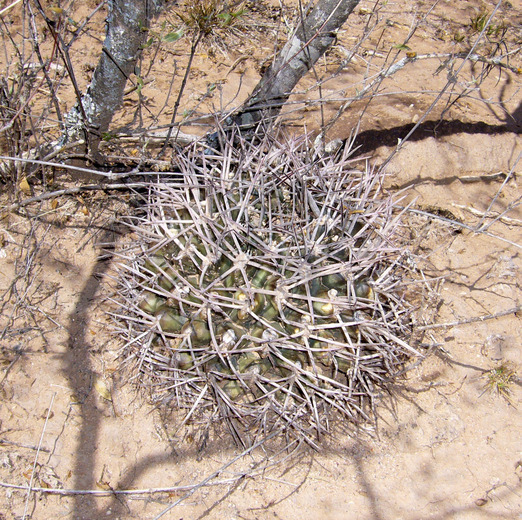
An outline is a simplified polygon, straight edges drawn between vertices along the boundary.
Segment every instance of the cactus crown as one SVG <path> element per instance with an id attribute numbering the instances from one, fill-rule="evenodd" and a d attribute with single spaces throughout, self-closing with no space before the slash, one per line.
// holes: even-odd
<path id="1" fill-rule="evenodd" d="M 408 308 L 399 289 L 405 270 L 393 238 L 399 220 L 392 215 L 393 202 L 379 197 L 380 177 L 352 168 L 346 154 L 334 157 L 312 157 L 305 141 L 279 143 L 267 139 L 256 145 L 226 146 L 223 152 L 205 156 L 193 148 L 180 154 L 177 176 L 146 184 L 145 214 L 131 224 L 139 236 L 138 250 L 128 252 L 120 291 L 125 311 L 118 314 L 127 343 L 126 352 L 142 384 L 149 383 L 155 397 L 173 401 L 192 418 L 223 419 L 238 442 L 248 444 L 257 436 L 278 427 L 312 443 L 319 434 L 329 430 L 333 416 L 343 416 L 353 423 L 367 417 L 375 387 L 394 374 L 414 351 L 404 340 L 412 332 Z"/>

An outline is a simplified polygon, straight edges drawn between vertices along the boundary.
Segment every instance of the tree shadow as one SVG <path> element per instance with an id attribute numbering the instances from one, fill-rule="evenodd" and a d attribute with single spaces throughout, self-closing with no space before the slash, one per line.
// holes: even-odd
<path id="1" fill-rule="evenodd" d="M 357 481 L 361 487 L 364 495 L 367 499 L 368 511 L 362 518 L 370 520 L 391 520 L 399 516 L 405 520 L 422 520 L 428 517 L 435 520 L 448 520 L 459 517 L 465 513 L 472 514 L 480 512 L 481 518 L 488 518 L 502 520 L 507 520 L 513 518 L 513 511 L 502 514 L 497 511 L 488 511 L 486 506 L 488 502 L 495 500 L 500 501 L 510 493 L 518 493 L 522 487 L 522 481 L 513 488 L 504 482 L 487 490 L 482 495 L 476 495 L 468 504 L 457 507 L 452 506 L 448 507 L 441 506 L 437 512 L 431 512 L 422 513 L 421 499 L 428 506 L 432 499 L 428 496 L 419 499 L 419 507 L 409 513 L 404 510 L 400 512 L 387 510 L 384 502 L 381 498 L 376 486 L 372 485 L 367 466 L 368 451 L 364 444 L 356 439 L 349 452 L 349 459 L 355 466 Z M 489 494 L 499 489 L 503 490 L 492 499 Z M 399 486 L 396 491 L 401 491 Z"/>
<path id="2" fill-rule="evenodd" d="M 91 353 L 92 347 L 87 336 L 87 325 L 89 321 L 89 313 L 101 286 L 101 280 L 110 267 L 112 256 L 110 254 L 102 259 L 98 259 L 82 289 L 78 295 L 75 307 L 69 317 L 69 323 L 67 327 L 68 337 L 68 350 L 64 357 L 63 372 L 77 401 L 76 406 L 80 407 L 81 423 L 77 443 L 73 473 L 75 489 L 95 489 L 95 462 L 98 439 L 103 413 L 96 405 L 92 391 L 95 373 L 91 359 Z M 84 518 L 88 519 L 97 518 L 100 513 L 97 508 L 95 496 L 89 495 L 75 495 L 73 499 L 74 507 L 72 517 L 76 519 Z M 108 243 L 114 242 L 114 234 L 110 231 L 104 231 L 101 238 L 103 242 Z"/>
<path id="3" fill-rule="evenodd" d="M 431 137 L 438 138 L 464 133 L 472 135 L 482 134 L 490 135 L 522 132 L 522 103 L 509 119 L 504 124 L 493 125 L 483 122 L 465 122 L 458 120 L 431 120 L 422 122 L 408 140 L 410 142 L 417 142 Z M 381 146 L 394 147 L 415 127 L 414 122 L 389 128 L 365 130 L 358 134 L 352 146 L 357 156 L 369 154 Z"/>

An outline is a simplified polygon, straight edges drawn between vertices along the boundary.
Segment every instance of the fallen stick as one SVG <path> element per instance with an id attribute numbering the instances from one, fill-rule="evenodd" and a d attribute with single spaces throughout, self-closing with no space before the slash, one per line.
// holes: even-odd
<path id="1" fill-rule="evenodd" d="M 522 310 L 522 305 L 497 313 L 489 315 L 485 315 L 457 321 L 437 324 L 433 324 L 421 326 L 416 329 L 419 330 L 428 330 L 438 328 L 452 327 L 460 325 L 473 323 L 480 322 L 505 316 L 511 314 L 516 313 Z"/>

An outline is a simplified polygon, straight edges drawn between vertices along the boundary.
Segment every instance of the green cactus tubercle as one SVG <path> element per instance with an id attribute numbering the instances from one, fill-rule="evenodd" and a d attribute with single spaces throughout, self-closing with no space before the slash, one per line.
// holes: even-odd
<path id="1" fill-rule="evenodd" d="M 175 369 L 213 376 L 229 399 L 254 402 L 264 395 L 256 381 L 285 379 L 296 373 L 325 385 L 325 381 L 343 376 L 350 370 L 355 347 L 360 338 L 359 322 L 353 316 L 358 303 L 371 302 L 375 297 L 370 275 L 365 272 L 354 280 L 342 272 L 343 264 L 359 244 L 340 224 L 337 212 L 312 218 L 306 211 L 295 208 L 295 194 L 285 195 L 285 189 L 273 186 L 264 190 L 252 190 L 240 182 L 227 191 L 206 190 L 201 201 L 179 196 L 164 226 L 162 241 L 142 260 L 143 292 L 138 306 L 142 313 L 156 318 L 157 335 L 167 347 Z"/>

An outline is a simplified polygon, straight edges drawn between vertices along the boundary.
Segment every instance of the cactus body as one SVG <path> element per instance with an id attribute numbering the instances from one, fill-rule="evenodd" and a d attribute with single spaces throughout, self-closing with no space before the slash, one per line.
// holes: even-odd
<path id="1" fill-rule="evenodd" d="M 369 172 L 353 170 L 346 158 L 311 159 L 302 145 L 264 143 L 256 148 L 248 144 L 240 151 L 227 148 L 222 154 L 202 156 L 193 150 L 181 158 L 176 182 L 149 183 L 146 215 L 135 228 L 141 231 L 141 251 L 131 259 L 125 277 L 134 280 L 123 294 L 126 306 L 135 309 L 131 327 L 126 327 L 130 349 L 150 350 L 149 355 L 141 355 L 139 369 L 165 387 L 175 387 L 178 404 L 190 410 L 197 398 L 202 412 L 240 423 L 247 440 L 259 429 L 280 425 L 308 438 L 329 428 L 329 414 L 334 410 L 355 421 L 362 413 L 371 388 L 398 367 L 412 350 L 404 348 L 404 338 L 411 330 L 403 297 L 389 289 L 402 274 L 398 251 L 392 244 L 396 221 L 392 217 L 392 202 L 375 197 L 377 180 Z"/>

